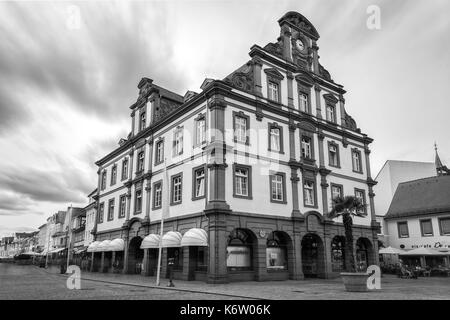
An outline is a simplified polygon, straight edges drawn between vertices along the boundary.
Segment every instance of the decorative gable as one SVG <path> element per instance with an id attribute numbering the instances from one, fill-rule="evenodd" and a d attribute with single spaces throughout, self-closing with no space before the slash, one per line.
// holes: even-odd
<path id="1" fill-rule="evenodd" d="M 313 39 L 317 41 L 320 37 L 320 36 L 315 28 L 309 20 L 307 19 L 302 15 L 300 13 L 291 11 L 287 13 L 278 21 L 280 26 L 284 23 L 286 23 L 291 27 L 299 31 L 303 32 Z"/>
<path id="2" fill-rule="evenodd" d="M 268 77 L 270 77 L 274 78 L 278 80 L 283 80 L 284 78 L 284 77 L 277 69 L 273 68 L 267 68 L 269 69 L 264 69 L 264 71 Z"/>

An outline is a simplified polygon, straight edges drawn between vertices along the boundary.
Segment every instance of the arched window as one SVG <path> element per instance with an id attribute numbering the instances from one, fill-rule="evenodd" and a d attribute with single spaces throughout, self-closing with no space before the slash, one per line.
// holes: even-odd
<path id="1" fill-rule="evenodd" d="M 340 272 L 345 270 L 345 238 L 340 236 L 337 236 L 333 238 L 331 245 L 332 270 L 334 272 Z"/>
<path id="2" fill-rule="evenodd" d="M 252 240 L 250 236 L 247 231 L 240 229 L 234 229 L 230 234 L 228 238 L 227 255 L 227 266 L 229 270 L 252 270 Z"/>
<path id="3" fill-rule="evenodd" d="M 277 232 L 272 232 L 268 237 L 267 241 L 266 256 L 266 265 L 268 269 L 273 270 L 287 270 L 288 267 L 286 242 L 283 238 L 281 234 Z"/>

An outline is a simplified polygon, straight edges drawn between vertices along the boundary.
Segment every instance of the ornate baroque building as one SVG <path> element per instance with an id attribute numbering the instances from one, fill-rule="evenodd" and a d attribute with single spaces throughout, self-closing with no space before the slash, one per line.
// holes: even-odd
<path id="1" fill-rule="evenodd" d="M 161 216 L 165 212 L 162 246 L 162 277 L 167 276 L 167 260 L 174 257 L 174 277 L 187 280 L 200 279 L 214 283 L 246 280 L 301 279 L 306 276 L 333 277 L 347 268 L 343 223 L 328 218 L 332 197 L 339 195 L 354 195 L 362 199 L 366 205 L 367 217 L 354 219 L 355 254 L 362 265 L 378 264 L 377 234 L 379 227 L 375 217 L 372 187 L 377 183 L 371 178 L 369 156 L 371 139 L 358 128 L 354 119 L 346 112 L 343 86 L 333 81 L 330 74 L 319 62 L 318 31 L 303 15 L 289 11 L 279 20 L 280 34 L 277 41 L 262 47 L 255 45 L 250 48 L 249 61 L 222 80 L 205 79 L 200 93 L 188 91 L 183 97 L 157 85 L 150 79 L 144 78 L 138 83 L 139 94 L 136 102 L 131 105 L 131 133 L 119 142 L 119 147 L 98 161 L 97 220 L 94 228 L 95 240 L 88 250 L 92 255 L 91 269 L 106 272 L 122 272 L 154 275 L 156 270 Z"/>

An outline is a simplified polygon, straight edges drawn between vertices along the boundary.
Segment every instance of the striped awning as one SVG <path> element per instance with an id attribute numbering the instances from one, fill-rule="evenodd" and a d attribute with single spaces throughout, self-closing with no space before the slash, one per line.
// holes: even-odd
<path id="1" fill-rule="evenodd" d="M 189 230 L 183 235 L 181 242 L 181 246 L 208 246 L 208 236 L 205 230 L 200 228 L 193 228 Z"/>
<path id="2" fill-rule="evenodd" d="M 159 248 L 160 236 L 161 235 L 154 234 L 150 234 L 144 238 L 141 244 L 140 248 L 143 249 L 150 249 Z"/>
<path id="3" fill-rule="evenodd" d="M 181 233 L 176 231 L 168 231 L 162 238 L 162 247 L 164 248 L 177 247 L 181 247 L 181 243 L 182 237 Z"/>

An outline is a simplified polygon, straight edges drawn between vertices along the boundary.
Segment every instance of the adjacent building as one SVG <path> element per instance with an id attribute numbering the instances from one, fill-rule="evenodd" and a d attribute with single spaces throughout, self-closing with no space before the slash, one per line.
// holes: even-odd
<path id="1" fill-rule="evenodd" d="M 120 140 L 119 146 L 98 161 L 97 212 L 94 231 L 96 241 L 90 245 L 93 270 L 154 274 L 157 266 L 159 238 L 162 232 L 162 275 L 167 276 L 169 258 L 174 263 L 174 278 L 203 280 L 213 283 L 248 280 L 301 279 L 305 276 L 330 278 L 347 269 L 344 229 L 340 221 L 327 218 L 332 198 L 338 195 L 355 195 L 365 203 L 367 216 L 353 220 L 357 261 L 366 265 L 378 263 L 377 245 L 379 225 L 376 221 L 373 186 L 377 183 L 371 178 L 369 145 L 374 141 L 361 131 L 346 109 L 343 86 L 337 83 L 319 61 L 318 32 L 308 19 L 296 12 L 289 12 L 279 19 L 280 34 L 276 41 L 263 46 L 254 45 L 250 48 L 249 59 L 223 80 L 205 79 L 198 93 L 190 91 L 180 95 L 158 85 L 148 78 L 144 78 L 138 83 L 139 94 L 136 102 L 131 105 L 131 130 L 128 136 Z M 165 225 L 161 233 L 161 217 Z"/>
<path id="2" fill-rule="evenodd" d="M 413 180 L 429 177 L 436 176 L 436 167 L 435 163 L 392 160 L 387 160 L 378 174 L 375 179 L 378 183 L 374 188 L 374 192 L 376 196 L 374 200 L 376 211 L 376 217 L 381 226 L 379 237 L 379 241 L 381 241 L 386 248 L 389 244 L 389 237 L 387 233 L 384 218 L 388 210 L 398 186 L 401 183 Z"/>

